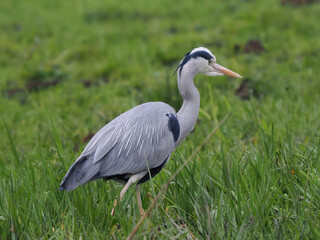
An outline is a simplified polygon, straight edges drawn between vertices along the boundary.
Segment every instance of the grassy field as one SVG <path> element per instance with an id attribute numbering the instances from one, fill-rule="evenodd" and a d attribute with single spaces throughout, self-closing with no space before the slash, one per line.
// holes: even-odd
<path id="1" fill-rule="evenodd" d="M 182 102 L 173 73 L 185 53 L 198 46 L 205 46 L 215 54 L 219 63 L 243 75 L 245 79 L 213 78 L 199 76 L 194 80 L 201 94 L 201 108 L 196 128 L 174 153 L 163 171 L 151 181 L 141 186 L 143 206 L 147 208 L 162 186 L 226 114 L 233 112 L 231 117 L 190 164 L 174 179 L 165 195 L 137 232 L 136 239 L 320 239 L 320 57 L 319 2 L 299 5 L 280 0 L 214 1 L 153 1 L 139 0 L 119 2 L 115 0 L 101 1 L 39 1 L 0 1 L 0 134 L 0 239 L 123 239 L 129 234 L 140 218 L 134 188 L 130 189 L 118 207 L 114 217 L 110 216 L 114 198 L 121 192 L 121 186 L 113 182 L 96 181 L 68 193 L 58 191 L 59 183 L 69 167 L 78 156 L 91 135 L 116 116 L 138 104 L 149 101 L 166 101 L 178 110 Z"/>

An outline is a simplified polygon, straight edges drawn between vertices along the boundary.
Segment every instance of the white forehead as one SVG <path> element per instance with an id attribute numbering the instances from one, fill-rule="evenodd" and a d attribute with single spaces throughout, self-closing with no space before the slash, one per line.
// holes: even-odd
<path id="1" fill-rule="evenodd" d="M 213 55 L 210 50 L 204 47 L 199 47 L 195 48 L 189 53 L 192 54 L 198 51 L 205 51 L 211 55 L 213 56 Z"/>
<path id="2" fill-rule="evenodd" d="M 211 55 L 214 60 L 215 61 L 216 61 L 216 57 L 214 56 L 210 50 L 204 47 L 196 47 L 198 48 L 194 48 L 190 53 L 190 55 L 191 55 L 196 52 L 200 51 L 204 51 Z"/>

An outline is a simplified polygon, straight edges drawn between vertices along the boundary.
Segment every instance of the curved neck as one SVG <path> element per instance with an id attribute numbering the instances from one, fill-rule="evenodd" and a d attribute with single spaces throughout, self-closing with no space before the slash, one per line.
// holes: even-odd
<path id="1" fill-rule="evenodd" d="M 179 91 L 183 99 L 183 104 L 179 111 L 178 110 L 177 115 L 180 125 L 180 134 L 177 145 L 179 144 L 184 140 L 191 130 L 193 130 L 195 124 L 198 116 L 200 105 L 200 96 L 198 91 L 194 84 L 193 79 L 195 76 L 197 74 L 185 66 L 180 74 L 178 71 L 178 85 Z"/>

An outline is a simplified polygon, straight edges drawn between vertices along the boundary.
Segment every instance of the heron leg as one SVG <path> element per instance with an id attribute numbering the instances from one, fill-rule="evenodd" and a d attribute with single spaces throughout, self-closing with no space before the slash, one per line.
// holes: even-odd
<path id="1" fill-rule="evenodd" d="M 145 214 L 145 212 L 143 208 L 142 207 L 141 196 L 140 191 L 140 187 L 138 184 L 136 187 L 136 192 L 138 204 L 139 209 L 141 216 Z"/>
<path id="2" fill-rule="evenodd" d="M 147 172 L 141 172 L 137 174 L 135 174 L 131 176 L 130 177 L 128 181 L 120 193 L 120 197 L 119 200 L 121 201 L 124 195 L 130 186 L 141 179 L 146 173 Z M 117 206 L 117 199 L 115 199 L 114 206 L 111 212 L 111 216 L 113 216 L 115 211 L 115 207 Z M 141 199 L 140 200 L 141 202 Z"/>
<path id="3" fill-rule="evenodd" d="M 117 199 L 115 199 L 113 208 L 111 212 L 111 216 L 113 216 L 115 211 L 115 207 L 117 206 Z"/>

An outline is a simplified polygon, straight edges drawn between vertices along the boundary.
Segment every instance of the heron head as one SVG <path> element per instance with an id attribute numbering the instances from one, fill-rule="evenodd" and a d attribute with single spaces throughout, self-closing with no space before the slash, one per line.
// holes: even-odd
<path id="1" fill-rule="evenodd" d="M 225 75 L 238 78 L 242 78 L 240 75 L 216 63 L 216 58 L 211 52 L 209 49 L 203 47 L 199 47 L 194 49 L 190 52 L 186 54 L 184 58 L 181 62 L 176 71 L 179 69 L 179 73 L 180 75 L 183 69 L 183 68 L 187 68 L 191 70 L 196 74 L 203 74 L 209 76 L 218 76 Z"/>

